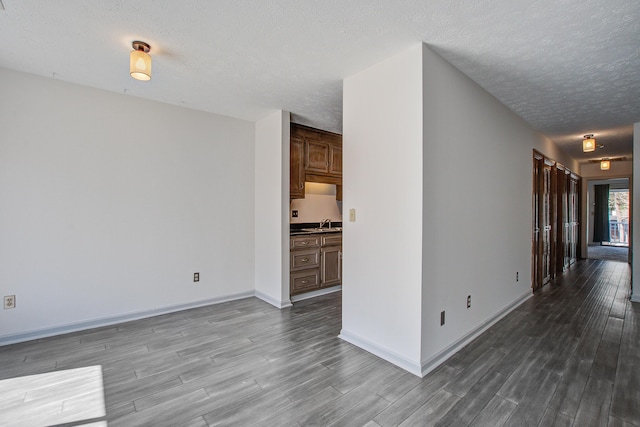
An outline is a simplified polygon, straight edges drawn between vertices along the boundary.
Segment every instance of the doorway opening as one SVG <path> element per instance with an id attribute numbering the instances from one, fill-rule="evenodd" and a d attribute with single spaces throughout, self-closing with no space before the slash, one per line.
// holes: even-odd
<path id="1" fill-rule="evenodd" d="M 618 179 L 596 180 L 588 181 L 587 196 L 587 205 L 589 209 L 587 219 L 587 259 L 602 259 L 623 262 L 629 262 L 630 216 L 630 203 L 629 178 L 616 178 Z"/>

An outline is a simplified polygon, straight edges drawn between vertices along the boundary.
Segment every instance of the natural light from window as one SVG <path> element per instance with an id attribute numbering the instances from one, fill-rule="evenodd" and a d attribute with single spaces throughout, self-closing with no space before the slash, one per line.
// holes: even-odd
<path id="1" fill-rule="evenodd" d="M 57 425 L 65 423 L 74 423 L 78 426 L 107 426 L 107 422 L 100 419 L 106 416 L 103 387 L 102 369 L 100 365 L 0 380 L 0 426 L 40 426 Z"/>

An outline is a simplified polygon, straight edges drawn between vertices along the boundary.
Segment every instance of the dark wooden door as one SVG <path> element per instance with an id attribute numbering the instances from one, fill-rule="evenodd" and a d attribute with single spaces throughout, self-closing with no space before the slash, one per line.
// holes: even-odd
<path id="1" fill-rule="evenodd" d="M 569 179 L 568 203 L 569 215 L 569 242 L 568 246 L 569 258 L 569 264 L 572 264 L 576 262 L 580 255 L 579 250 L 580 239 L 579 234 L 579 220 L 580 216 L 579 203 L 579 195 L 580 181 L 578 177 L 572 174 Z"/>
<path id="2" fill-rule="evenodd" d="M 533 221 L 532 228 L 532 284 L 533 291 L 542 287 L 542 279 L 541 274 L 542 270 L 541 247 L 541 230 L 540 221 L 541 217 L 540 213 L 541 175 L 543 158 L 534 153 L 533 166 L 533 186 L 532 217 Z"/>
<path id="3" fill-rule="evenodd" d="M 534 291 L 540 288 L 558 274 L 560 274 L 579 258 L 580 243 L 579 222 L 580 215 L 579 206 L 580 178 L 567 168 L 544 156 L 534 150 L 533 163 L 533 192 L 532 203 L 533 207 L 532 246 L 532 287 Z"/>
<path id="4" fill-rule="evenodd" d="M 543 285 L 549 282 L 552 277 L 554 270 L 554 258 L 555 250 L 553 234 L 554 208 L 553 191 L 552 193 L 553 183 L 553 166 L 546 160 L 543 162 L 541 194 L 540 201 L 541 205 L 540 208 L 541 219 L 540 223 L 542 236 L 541 235 L 542 244 L 541 248 L 542 266 L 541 276 Z"/>
<path id="5" fill-rule="evenodd" d="M 555 274 L 557 251 L 557 223 L 558 219 L 557 210 L 557 172 L 555 163 L 534 151 L 533 180 L 533 225 L 532 248 L 532 287 L 534 291 L 548 283 Z"/>

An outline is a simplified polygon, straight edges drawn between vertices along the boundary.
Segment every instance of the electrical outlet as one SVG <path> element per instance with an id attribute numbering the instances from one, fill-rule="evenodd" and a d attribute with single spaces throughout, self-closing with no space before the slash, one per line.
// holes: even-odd
<path id="1" fill-rule="evenodd" d="M 16 307 L 16 300 L 15 295 L 7 295 L 9 296 L 4 296 L 4 309 L 12 309 Z"/>
<path id="2" fill-rule="evenodd" d="M 441 326 L 445 324 L 445 311 L 441 311 L 440 318 L 440 324 Z"/>
<path id="3" fill-rule="evenodd" d="M 470 308 L 471 306 L 471 295 L 468 295 L 467 300 L 467 308 Z"/>
<path id="4" fill-rule="evenodd" d="M 297 216 L 298 218 L 298 210 L 292 210 L 292 217 L 296 218 Z"/>
<path id="5" fill-rule="evenodd" d="M 519 280 L 519 272 L 516 272 L 516 282 L 520 281 Z"/>
<path id="6" fill-rule="evenodd" d="M 199 272 L 195 272 L 197 273 L 194 273 L 193 281 L 195 282 L 199 282 Z"/>

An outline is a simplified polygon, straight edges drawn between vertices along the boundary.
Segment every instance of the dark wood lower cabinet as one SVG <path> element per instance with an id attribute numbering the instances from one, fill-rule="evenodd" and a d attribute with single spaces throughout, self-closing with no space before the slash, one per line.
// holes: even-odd
<path id="1" fill-rule="evenodd" d="M 290 276 L 290 294 L 293 295 L 308 292 L 319 289 L 320 285 L 320 272 L 318 268 L 315 268 L 307 270 L 292 272 Z"/>
<path id="2" fill-rule="evenodd" d="M 338 285 L 341 283 L 341 246 L 332 246 L 321 249 L 321 287 L 328 287 Z"/>
<path id="3" fill-rule="evenodd" d="M 292 236 L 290 240 L 290 295 L 292 296 L 341 284 L 342 256 L 342 233 L 325 233 L 323 234 L 316 234 Z"/>

